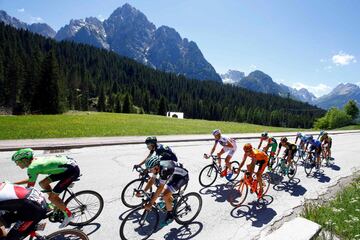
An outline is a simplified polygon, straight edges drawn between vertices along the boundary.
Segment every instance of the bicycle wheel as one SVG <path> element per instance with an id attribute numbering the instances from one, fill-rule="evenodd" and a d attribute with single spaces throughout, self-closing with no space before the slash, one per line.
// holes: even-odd
<path id="1" fill-rule="evenodd" d="M 231 178 L 229 179 L 228 180 L 228 181 L 233 182 L 238 176 L 240 172 L 240 165 L 238 161 L 233 161 L 231 162 L 230 163 L 230 168 L 233 174 Z"/>
<path id="2" fill-rule="evenodd" d="M 307 158 L 304 163 L 304 169 L 307 176 L 309 176 L 310 175 L 312 171 L 315 166 L 315 165 L 314 161 L 310 158 Z"/>
<path id="3" fill-rule="evenodd" d="M 293 162 L 289 165 L 289 169 L 287 175 L 290 180 L 291 180 L 295 177 L 297 170 L 297 164 Z"/>
<path id="4" fill-rule="evenodd" d="M 240 181 L 236 183 L 230 191 L 229 190 L 228 200 L 232 206 L 236 207 L 241 205 L 245 200 L 247 196 L 248 192 L 248 185 L 246 184 L 244 179 L 241 179 Z"/>
<path id="5" fill-rule="evenodd" d="M 136 197 L 135 194 L 136 193 L 135 190 L 140 190 L 142 189 L 144 184 L 144 180 L 142 179 L 135 179 L 127 184 L 124 188 L 121 194 L 121 199 L 123 204 L 127 207 L 132 208 L 139 207 L 142 203 L 142 198 Z M 150 191 L 151 193 L 151 188 Z"/>
<path id="6" fill-rule="evenodd" d="M 262 176 L 263 184 L 263 195 L 265 195 L 268 191 L 269 190 L 271 181 L 270 176 L 268 173 L 264 173 Z"/>
<path id="7" fill-rule="evenodd" d="M 156 208 L 153 207 L 150 211 L 146 211 L 143 207 L 138 207 L 133 210 L 125 217 L 120 226 L 119 232 L 122 240 L 132 239 L 133 240 L 139 239 L 143 240 L 149 238 L 152 234 L 157 228 L 159 220 L 159 214 Z"/>
<path id="8" fill-rule="evenodd" d="M 87 240 L 89 239 L 87 235 L 83 232 L 79 230 L 75 229 L 63 229 L 65 230 L 60 230 L 53 233 L 45 237 L 45 239 L 50 240 Z"/>
<path id="9" fill-rule="evenodd" d="M 69 225 L 76 226 L 82 226 L 88 224 L 94 220 L 99 216 L 103 209 L 104 203 L 102 196 L 98 193 L 94 191 L 90 190 L 85 190 L 76 193 L 70 196 L 65 202 L 65 204 L 73 214 L 74 218 L 73 220 L 69 222 Z"/>
<path id="10" fill-rule="evenodd" d="M 201 186 L 206 187 L 210 186 L 211 185 L 215 182 L 216 179 L 218 174 L 216 167 L 212 164 L 205 166 L 201 171 L 199 175 L 199 181 Z"/>
<path id="11" fill-rule="evenodd" d="M 189 224 L 191 222 L 197 217 L 201 210 L 202 206 L 202 199 L 201 197 L 198 193 L 192 192 L 181 197 L 174 209 L 174 218 L 177 223 L 183 225 Z"/>

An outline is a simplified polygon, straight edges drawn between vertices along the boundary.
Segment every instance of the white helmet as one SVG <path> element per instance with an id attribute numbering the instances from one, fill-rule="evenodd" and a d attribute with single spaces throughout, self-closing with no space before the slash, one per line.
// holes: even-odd
<path id="1" fill-rule="evenodd" d="M 215 136 L 219 134 L 221 134 L 221 133 L 220 129 L 216 129 L 212 131 L 212 134 Z"/>

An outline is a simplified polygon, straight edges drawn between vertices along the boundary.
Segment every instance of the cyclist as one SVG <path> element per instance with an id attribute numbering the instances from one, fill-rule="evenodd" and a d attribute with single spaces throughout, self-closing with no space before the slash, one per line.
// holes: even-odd
<path id="1" fill-rule="evenodd" d="M 327 132 L 324 132 L 320 139 L 320 141 L 322 144 L 322 149 L 325 150 L 325 158 L 330 159 L 332 159 L 331 156 L 332 138 L 330 137 L 329 137 Z"/>
<path id="2" fill-rule="evenodd" d="M 285 137 L 282 137 L 280 141 L 279 147 L 277 153 L 277 157 L 279 154 L 282 146 L 286 148 L 285 149 L 284 153 L 283 158 L 286 159 L 286 170 L 287 172 L 289 168 L 293 163 L 293 159 L 295 154 L 297 150 L 297 146 L 294 144 L 287 141 L 289 140 Z"/>
<path id="3" fill-rule="evenodd" d="M 321 162 L 320 157 L 322 149 L 321 146 L 321 142 L 318 140 L 313 139 L 309 141 L 310 147 L 310 152 L 313 152 L 315 157 L 316 157 L 317 163 L 316 161 L 316 165 L 317 169 L 319 169 L 321 165 Z"/>
<path id="4" fill-rule="evenodd" d="M 259 150 L 261 146 L 263 141 L 267 141 L 267 145 L 263 148 L 263 150 L 266 154 L 268 150 L 271 146 L 270 154 L 270 157 L 268 163 L 269 161 L 268 166 L 271 171 L 272 166 L 274 162 L 274 158 L 276 150 L 278 145 L 276 139 L 272 137 L 269 137 L 267 132 L 263 132 L 261 135 L 260 142 L 258 146 L 258 148 Z"/>
<path id="5" fill-rule="evenodd" d="M 46 217 L 47 205 L 43 194 L 35 188 L 27 188 L 9 183 L 0 183 L 0 211 L 6 212 L 0 216 L 0 239 L 9 239 L 14 240 L 23 239 L 31 233 L 37 224 Z M 8 233 L 2 226 L 9 228 L 13 222 L 15 224 Z"/>
<path id="6" fill-rule="evenodd" d="M 300 144 L 301 144 L 303 145 L 299 145 L 303 148 L 304 152 L 306 151 L 310 142 L 314 139 L 312 134 L 307 134 L 306 136 L 305 134 Z"/>
<path id="7" fill-rule="evenodd" d="M 246 161 L 247 157 L 251 157 L 251 163 L 247 165 L 247 177 L 251 182 L 252 180 L 252 174 L 254 171 L 255 165 L 259 166 L 257 173 L 256 171 L 256 175 L 259 185 L 258 199 L 262 197 L 263 189 L 263 184 L 262 175 L 268 163 L 269 158 L 266 153 L 256 149 L 253 149 L 252 145 L 250 143 L 246 143 L 243 148 L 244 152 L 244 155 L 241 163 L 239 169 L 241 169 Z"/>
<path id="8" fill-rule="evenodd" d="M 205 158 L 209 158 L 213 153 L 215 150 L 218 143 L 223 147 L 220 152 L 217 153 L 218 163 L 218 164 L 221 169 L 221 155 L 225 153 L 225 152 L 229 152 L 225 159 L 225 163 L 226 165 L 225 169 L 221 172 L 220 176 L 222 177 L 226 176 L 227 179 L 231 179 L 231 178 L 233 174 L 231 170 L 230 163 L 230 161 L 237 148 L 236 141 L 233 139 L 225 136 L 220 133 L 222 132 L 218 129 L 214 129 L 212 133 L 215 139 L 215 142 L 212 149 L 211 150 L 210 155 L 205 155 L 204 154 Z M 227 171 L 230 170 L 229 172 Z"/>
<path id="9" fill-rule="evenodd" d="M 158 144 L 157 139 L 155 136 L 151 136 L 146 138 L 145 143 L 150 151 L 148 155 L 141 163 L 134 165 L 134 168 L 136 168 L 144 164 L 148 158 L 154 154 L 154 153 L 162 158 L 160 159 L 162 160 L 171 160 L 176 162 L 178 161 L 177 157 L 173 151 L 172 152 L 171 148 L 162 144 Z"/>
<path id="10" fill-rule="evenodd" d="M 162 197 L 165 202 L 165 205 L 167 212 L 165 220 L 162 225 L 164 226 L 170 223 L 174 219 L 173 212 L 173 205 L 172 207 L 173 199 L 173 193 L 179 190 L 183 186 L 188 183 L 189 179 L 188 172 L 180 163 L 174 161 L 168 160 L 161 160 L 161 157 L 157 155 L 153 155 L 146 160 L 145 165 L 146 167 L 153 175 L 145 187 L 144 191 L 148 191 L 154 183 L 157 176 L 159 175 L 159 185 L 149 203 L 145 205 L 145 210 L 150 210 L 152 206 L 156 201 L 162 192 L 163 193 Z"/>
<path id="11" fill-rule="evenodd" d="M 300 146 L 302 142 L 302 140 L 304 136 L 301 132 L 298 132 L 296 135 L 295 143 L 296 145 L 298 138 L 300 141 Z"/>
<path id="12" fill-rule="evenodd" d="M 59 209 L 64 212 L 64 219 L 59 227 L 62 228 L 66 226 L 73 218 L 71 211 L 66 206 L 59 196 L 59 194 L 65 190 L 74 180 L 78 179 L 80 172 L 79 168 L 74 159 L 64 156 L 34 157 L 33 149 L 28 148 L 24 149 L 21 149 L 13 154 L 12 159 L 21 169 L 27 168 L 28 179 L 16 182 L 15 184 L 27 184 L 28 187 L 33 187 L 35 184 L 39 174 L 49 175 L 38 183 L 49 195 L 49 200 Z M 50 187 L 50 183 L 58 181 L 54 188 Z"/>

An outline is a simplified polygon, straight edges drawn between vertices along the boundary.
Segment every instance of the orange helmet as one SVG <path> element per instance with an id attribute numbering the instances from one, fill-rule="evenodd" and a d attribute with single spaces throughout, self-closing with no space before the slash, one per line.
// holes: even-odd
<path id="1" fill-rule="evenodd" d="M 243 148 L 244 152 L 248 152 L 248 151 L 252 150 L 253 147 L 252 146 L 250 143 L 246 143 L 248 144 L 245 144 Z"/>

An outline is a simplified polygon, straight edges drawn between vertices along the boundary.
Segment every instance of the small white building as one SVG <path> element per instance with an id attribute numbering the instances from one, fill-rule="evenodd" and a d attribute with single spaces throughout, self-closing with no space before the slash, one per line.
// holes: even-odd
<path id="1" fill-rule="evenodd" d="M 169 117 L 183 119 L 184 117 L 184 113 L 182 112 L 167 112 L 166 116 Z"/>

